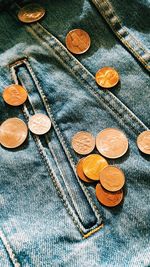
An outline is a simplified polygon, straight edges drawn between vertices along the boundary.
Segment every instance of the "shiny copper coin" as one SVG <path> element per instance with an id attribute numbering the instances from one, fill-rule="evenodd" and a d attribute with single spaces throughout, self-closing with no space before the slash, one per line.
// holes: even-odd
<path id="1" fill-rule="evenodd" d="M 98 183 L 96 186 L 96 196 L 99 201 L 99 202 L 105 206 L 110 207 L 114 207 L 118 205 L 122 201 L 123 197 L 123 191 L 122 189 L 116 192 L 110 192 L 106 190 Z"/>
<path id="2" fill-rule="evenodd" d="M 69 32 L 66 37 L 66 45 L 69 51 L 70 51 L 75 54 L 81 54 L 85 52 L 89 49 L 91 41 L 90 42 L 90 38 L 88 34 L 88 33 L 81 29 L 74 29 Z"/>
<path id="3" fill-rule="evenodd" d="M 94 182 L 92 180 L 88 179 L 85 175 L 83 171 L 83 162 L 84 158 L 82 158 L 82 160 L 81 158 L 77 164 L 76 169 L 76 170 L 78 177 L 83 181 L 89 183 Z"/>
<path id="4" fill-rule="evenodd" d="M 97 149 L 100 153 L 101 154 L 106 157 L 109 158 L 113 159 L 118 158 L 122 156 L 127 152 L 128 146 L 128 140 L 124 133 L 120 130 L 116 128 L 106 128 L 97 135 L 96 140 L 96 145 Z"/>
<path id="5" fill-rule="evenodd" d="M 40 20 L 45 14 L 45 9 L 39 5 L 35 3 L 31 4 L 29 4 L 20 9 L 19 14 L 18 12 L 18 16 L 19 20 L 25 23 L 30 23 Z"/>
<path id="6" fill-rule="evenodd" d="M 29 118 L 28 126 L 31 132 L 38 135 L 42 135 L 46 133 L 50 130 L 51 126 L 51 122 L 49 118 L 49 117 L 44 114 L 40 113 L 38 113 L 34 115 Z"/>
<path id="7" fill-rule="evenodd" d="M 15 84 L 13 84 L 9 86 L 4 89 L 3 94 L 3 98 L 6 103 L 13 106 L 18 106 L 22 104 L 26 101 L 28 95 L 26 90 L 22 86 Z"/>
<path id="8" fill-rule="evenodd" d="M 108 167 L 108 164 L 106 160 L 101 156 L 97 154 L 92 154 L 88 156 L 83 160 L 83 171 L 84 173 L 89 179 L 94 180 L 99 180 L 100 173 L 107 165 Z"/>
<path id="9" fill-rule="evenodd" d="M 120 78 L 119 79 L 119 75 L 118 72 L 114 69 L 110 67 L 103 67 L 102 69 L 98 70 L 95 77 L 98 84 L 99 85 L 104 88 L 109 88 L 113 87 L 118 83 Z"/>
<path id="10" fill-rule="evenodd" d="M 3 122 L 0 127 L 0 142 L 4 147 L 9 148 L 15 148 L 19 146 L 24 142 L 27 137 L 28 131 L 28 129 L 25 123 L 21 119 L 15 118 L 10 118 Z"/>
<path id="11" fill-rule="evenodd" d="M 120 190 L 124 185 L 125 181 L 125 177 L 123 172 L 118 167 L 109 165 L 100 172 L 100 182 L 103 187 L 107 190 L 113 192 Z"/>
<path id="12" fill-rule="evenodd" d="M 77 152 L 78 154 L 85 155 L 86 155 L 92 152 L 95 146 L 95 139 L 91 133 L 85 131 L 81 131 L 79 132 L 78 132 L 73 136 L 72 141 L 72 146 L 76 153 Z"/>
<path id="13" fill-rule="evenodd" d="M 150 130 L 148 130 L 143 132 L 138 136 L 137 141 L 137 145 L 140 150 L 141 151 L 146 154 L 150 155 Z"/>

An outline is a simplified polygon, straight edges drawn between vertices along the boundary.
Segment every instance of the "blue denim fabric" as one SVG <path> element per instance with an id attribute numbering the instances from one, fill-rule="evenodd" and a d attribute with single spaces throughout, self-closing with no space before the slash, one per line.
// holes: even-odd
<path id="1" fill-rule="evenodd" d="M 140 153 L 136 145 L 136 138 L 139 133 L 149 128 L 150 124 L 150 117 L 149 68 L 150 54 L 148 49 L 149 37 L 149 1 L 131 1 L 126 0 L 122 3 L 117 0 L 108 1 L 92 0 L 64 0 L 58 1 L 38 1 L 46 10 L 46 15 L 40 22 L 26 25 L 18 21 L 16 14 L 24 2 L 14 3 L 0 12 L 0 91 L 12 83 L 20 83 L 27 89 L 29 96 L 28 101 L 21 107 L 9 107 L 0 97 L 0 116 L 1 122 L 8 118 L 17 116 L 27 122 L 29 117 L 38 111 L 47 114 L 51 119 L 53 126 L 49 133 L 41 137 L 29 133 L 28 140 L 20 147 L 12 150 L 0 146 L 0 238 L 0 267 L 20 266 L 27 267 L 44 267 L 55 266 L 73 267 L 82 266 L 103 267 L 108 266 L 123 267 L 129 266 L 150 267 L 150 179 L 149 156 Z M 80 157 L 71 148 L 71 138 L 77 131 L 84 130 L 90 131 L 95 135 L 106 127 L 117 127 L 125 132 L 129 140 L 129 150 L 126 155 L 119 159 L 107 161 L 111 164 L 115 164 L 123 170 L 126 176 L 125 196 L 123 205 L 110 209 L 103 207 L 97 200 L 95 194 L 95 185 L 87 185 L 81 182 L 76 175 L 75 166 Z M 65 47 L 65 37 L 68 31 L 74 28 L 81 28 L 87 31 L 91 38 L 91 46 L 88 52 L 79 56 L 72 55 Z M 111 66 L 117 69 L 122 81 L 110 91 L 99 88 L 95 82 L 94 76 L 96 71 L 103 66 Z"/>

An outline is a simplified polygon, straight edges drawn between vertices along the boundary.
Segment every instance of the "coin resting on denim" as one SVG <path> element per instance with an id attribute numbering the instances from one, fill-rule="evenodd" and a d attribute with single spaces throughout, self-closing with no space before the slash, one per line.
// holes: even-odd
<path id="1" fill-rule="evenodd" d="M 150 121 L 149 88 L 150 55 L 149 50 L 149 32 L 150 18 L 148 1 L 130 1 L 106 0 L 38 1 L 38 7 L 33 6 L 25 7 L 27 1 L 0 0 L 0 59 L 0 99 L 1 129 L 3 138 L 0 149 L 0 267 L 22 266 L 27 267 L 61 266 L 70 267 L 85 266 L 100 267 L 110 266 L 121 267 L 132 266 L 145 267 L 150 266 L 149 252 L 150 229 L 149 224 L 150 218 L 149 205 L 150 201 L 149 132 Z M 25 94 L 23 100 L 18 89 L 3 91 L 11 85 L 18 85 L 22 87 Z M 75 151 L 72 145 L 73 136 L 79 132 L 89 132 L 88 137 L 79 136 L 76 140 Z M 71 41 L 71 48 L 76 48 L 77 54 L 70 50 L 66 43 L 66 37 L 70 33 L 74 35 Z M 48 124 L 40 120 L 35 121 L 35 114 L 42 114 L 48 120 Z M 96 159 L 94 163 L 101 172 L 94 173 L 91 165 L 93 154 Z M 8 96 L 11 90 L 11 96 L 18 96 L 19 103 Z M 90 39 L 85 38 L 78 29 L 87 33 Z M 100 170 L 99 159 L 106 167 Z M 33 133 L 29 126 L 34 128 Z"/>

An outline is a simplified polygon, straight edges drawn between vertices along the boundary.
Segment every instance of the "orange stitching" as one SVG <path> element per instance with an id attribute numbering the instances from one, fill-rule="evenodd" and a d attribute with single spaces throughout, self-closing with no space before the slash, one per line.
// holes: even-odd
<path id="1" fill-rule="evenodd" d="M 101 224 L 101 225 L 94 229 L 90 231 L 86 234 L 83 235 L 83 238 L 87 238 L 99 230 L 104 227 L 104 224 Z"/>

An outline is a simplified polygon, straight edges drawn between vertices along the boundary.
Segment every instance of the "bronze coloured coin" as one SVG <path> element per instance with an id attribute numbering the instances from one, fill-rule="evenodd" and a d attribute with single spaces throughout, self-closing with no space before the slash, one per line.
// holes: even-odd
<path id="1" fill-rule="evenodd" d="M 50 130 L 51 126 L 51 122 L 48 116 L 44 114 L 40 113 L 38 113 L 34 115 L 29 118 L 28 126 L 31 132 L 38 135 L 42 135 L 46 133 Z"/>
<path id="2" fill-rule="evenodd" d="M 90 38 L 87 32 L 81 29 L 73 29 L 67 34 L 66 39 L 66 46 L 68 49 L 70 51 L 75 54 L 80 54 L 84 53 L 89 49 L 91 41 L 90 42 Z"/>
<path id="3" fill-rule="evenodd" d="M 106 128 L 99 133 L 96 138 L 96 145 L 97 149 L 100 153 L 101 154 L 106 157 L 109 158 L 113 159 L 118 158 L 122 156 L 127 152 L 128 146 L 128 140 L 124 133 L 120 130 L 116 128 Z"/>
<path id="4" fill-rule="evenodd" d="M 15 148 L 19 146 L 24 142 L 27 137 L 28 131 L 28 129 L 25 123 L 20 119 L 13 117 L 15 118 L 10 118 L 6 120 L 1 124 L 0 129 L 0 142 L 4 147 L 9 148 Z"/>
<path id="5" fill-rule="evenodd" d="M 137 145 L 140 150 L 141 151 L 146 154 L 150 155 L 150 130 L 146 130 L 148 131 L 144 131 L 138 136 L 137 141 Z"/>
<path id="6" fill-rule="evenodd" d="M 85 175 L 83 171 L 83 162 L 84 158 L 83 158 L 79 160 L 76 166 L 76 171 L 79 178 L 83 181 L 89 183 L 94 182 L 92 180 L 88 179 Z"/>
<path id="7" fill-rule="evenodd" d="M 98 183 L 96 186 L 96 196 L 100 203 L 104 205 L 105 206 L 110 207 L 114 207 L 121 203 L 121 202 L 123 198 L 123 191 L 122 189 L 116 192 L 110 192 L 106 190 Z"/>
<path id="8" fill-rule="evenodd" d="M 30 23 L 40 20 L 45 14 L 45 9 L 38 4 L 34 3 L 30 4 L 29 4 L 20 9 L 20 11 L 18 13 L 18 19 L 23 22 L 26 23 Z"/>
<path id="9" fill-rule="evenodd" d="M 4 89 L 3 94 L 3 98 L 6 103 L 13 106 L 18 106 L 22 104 L 26 101 L 28 95 L 26 90 L 21 85 L 13 84 L 9 86 Z"/>
<path id="10" fill-rule="evenodd" d="M 92 152 L 95 146 L 95 139 L 91 133 L 85 131 L 81 131 L 79 132 L 78 132 L 73 136 L 72 141 L 72 146 L 76 153 L 77 152 L 78 154 L 85 155 L 86 155 Z"/>
<path id="11" fill-rule="evenodd" d="M 100 182 L 103 187 L 107 190 L 113 192 L 120 190 L 124 185 L 125 181 L 125 177 L 123 172 L 119 168 L 115 166 L 110 165 L 106 167 L 100 172 Z"/>
<path id="12" fill-rule="evenodd" d="M 102 69 L 98 70 L 95 77 L 96 81 L 98 84 L 99 85 L 104 88 L 109 88 L 113 87 L 118 83 L 120 78 L 119 79 L 119 75 L 118 73 L 114 68 L 108 67 L 103 67 Z"/>
<path id="13" fill-rule="evenodd" d="M 107 165 L 108 167 L 108 164 L 106 160 L 101 156 L 97 154 L 92 154 L 88 156 L 83 160 L 83 171 L 84 173 L 89 179 L 94 180 L 99 180 L 100 173 Z"/>

